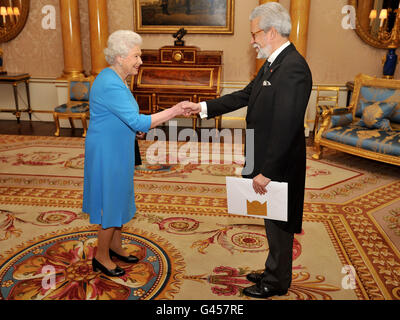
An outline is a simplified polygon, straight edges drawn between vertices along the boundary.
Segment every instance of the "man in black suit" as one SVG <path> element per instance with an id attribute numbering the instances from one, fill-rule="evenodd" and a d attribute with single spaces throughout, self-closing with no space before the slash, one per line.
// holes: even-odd
<path id="1" fill-rule="evenodd" d="M 257 58 L 267 58 L 266 62 L 257 75 L 244 89 L 201 104 L 187 103 L 194 113 L 200 112 L 200 116 L 210 118 L 248 106 L 246 119 L 247 129 L 254 129 L 254 171 L 242 177 L 253 179 L 254 192 L 265 195 L 267 186 L 270 181 L 288 182 L 288 222 L 265 220 L 266 233 L 269 245 L 269 252 L 263 273 L 250 273 L 246 278 L 256 284 L 244 289 L 243 293 L 248 296 L 262 298 L 286 294 L 291 284 L 292 276 L 292 256 L 294 233 L 301 233 L 303 210 L 306 163 L 306 147 L 304 131 L 304 118 L 312 87 L 312 76 L 306 61 L 288 40 L 291 29 L 291 19 L 286 9 L 277 2 L 269 2 L 254 9 L 250 17 L 252 38 L 251 43 L 258 53 Z M 251 160 L 248 156 L 250 150 L 246 150 L 246 162 Z"/>

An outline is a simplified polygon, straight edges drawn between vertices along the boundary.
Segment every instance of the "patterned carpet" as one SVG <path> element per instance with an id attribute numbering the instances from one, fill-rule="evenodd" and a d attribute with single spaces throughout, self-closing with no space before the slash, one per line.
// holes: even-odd
<path id="1" fill-rule="evenodd" d="M 92 271 L 91 261 L 96 249 L 96 226 L 89 224 L 89 217 L 81 211 L 83 179 L 84 140 L 80 138 L 64 138 L 0 135 L 0 299 L 35 299 L 58 300 L 83 299 L 161 299 L 184 300 L 250 299 L 242 295 L 242 289 L 250 284 L 245 277 L 248 272 L 263 269 L 268 247 L 262 219 L 228 215 L 226 207 L 225 177 L 235 175 L 241 165 L 224 164 L 221 159 L 212 164 L 191 164 L 153 165 L 146 163 L 135 174 L 136 201 L 138 212 L 135 217 L 124 229 L 124 244 L 128 251 L 142 258 L 139 264 L 131 265 L 118 264 L 126 270 L 126 276 L 114 279 Z M 292 285 L 287 295 L 271 298 L 275 300 L 304 299 L 362 300 L 373 299 L 400 300 L 400 169 L 396 167 L 328 150 L 321 161 L 312 160 L 309 149 L 303 233 L 295 236 L 293 256 L 294 260 Z M 166 155 L 170 162 L 182 152 L 183 143 L 171 147 Z M 143 160 L 151 144 L 145 141 L 139 141 Z M 235 157 L 242 154 L 242 145 L 234 147 Z"/>

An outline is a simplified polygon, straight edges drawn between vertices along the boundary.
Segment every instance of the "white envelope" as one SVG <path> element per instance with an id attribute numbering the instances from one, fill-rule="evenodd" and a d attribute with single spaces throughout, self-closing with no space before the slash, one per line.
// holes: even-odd
<path id="1" fill-rule="evenodd" d="M 248 179 L 233 177 L 226 177 L 226 184 L 228 208 L 228 213 L 238 215 L 242 215 L 266 219 L 269 219 L 283 221 L 287 221 L 288 195 L 288 184 L 284 182 L 277 182 L 271 181 L 267 187 L 267 193 L 263 195 L 256 194 L 252 185 L 252 179 Z"/>

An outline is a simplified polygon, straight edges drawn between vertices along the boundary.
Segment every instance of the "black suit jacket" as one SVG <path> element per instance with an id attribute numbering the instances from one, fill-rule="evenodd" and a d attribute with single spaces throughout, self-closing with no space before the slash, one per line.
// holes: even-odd
<path id="1" fill-rule="evenodd" d="M 304 118 L 312 87 L 312 76 L 306 60 L 299 54 L 294 45 L 290 44 L 277 57 L 265 74 L 262 67 L 255 79 L 248 84 L 244 89 L 207 102 L 208 119 L 247 106 L 248 106 L 246 119 L 247 129 L 254 129 L 254 171 L 244 178 L 252 178 L 261 173 L 273 181 L 288 182 L 288 222 L 275 222 L 284 230 L 295 233 L 301 233 L 303 211 L 306 164 L 306 147 L 304 131 Z M 250 160 L 246 156 L 246 161 Z"/>

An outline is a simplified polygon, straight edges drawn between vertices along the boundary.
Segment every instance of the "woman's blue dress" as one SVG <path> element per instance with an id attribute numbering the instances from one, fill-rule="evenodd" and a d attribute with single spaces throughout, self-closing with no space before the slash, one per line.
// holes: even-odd
<path id="1" fill-rule="evenodd" d="M 114 227 L 120 227 L 132 219 L 136 211 L 133 180 L 135 157 L 135 141 L 136 131 L 147 132 L 151 125 L 151 116 L 139 114 L 139 107 L 131 92 L 114 70 L 106 67 L 97 77 L 93 84 L 90 94 L 90 121 L 85 143 L 84 180 L 83 205 L 82 211 L 90 215 L 90 223 L 102 225 L 103 229 Z"/>

